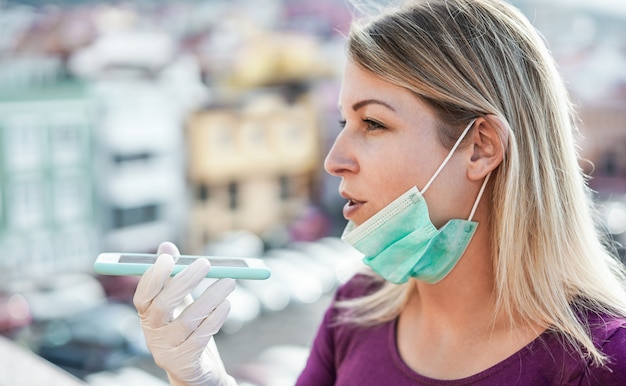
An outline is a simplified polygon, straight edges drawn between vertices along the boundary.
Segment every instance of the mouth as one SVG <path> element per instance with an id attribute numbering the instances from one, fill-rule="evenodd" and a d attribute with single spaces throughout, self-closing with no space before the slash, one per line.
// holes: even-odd
<path id="1" fill-rule="evenodd" d="M 343 192 L 339 192 L 341 197 L 347 201 L 347 206 L 352 206 L 365 203 L 365 201 L 360 201 L 356 199 L 349 194 Z"/>
<path id="2" fill-rule="evenodd" d="M 344 217 L 345 218 L 349 220 L 355 218 L 355 215 L 359 210 L 365 203 L 365 201 L 360 201 L 346 195 L 342 195 L 347 201 L 343 209 L 343 213 Z"/>

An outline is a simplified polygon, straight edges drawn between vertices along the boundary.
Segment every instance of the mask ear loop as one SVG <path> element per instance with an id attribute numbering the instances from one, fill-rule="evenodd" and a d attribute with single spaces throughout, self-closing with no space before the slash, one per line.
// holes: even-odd
<path id="1" fill-rule="evenodd" d="M 489 172 L 489 173 L 485 178 L 483 183 L 480 189 L 477 197 L 468 218 L 468 221 L 471 221 L 473 217 L 484 192 L 485 189 L 488 181 L 492 172 Z"/>
<path id="2" fill-rule="evenodd" d="M 466 127 L 453 146 L 446 157 L 435 172 L 434 174 L 420 192 L 423 195 L 433 182 L 435 179 L 445 166 L 468 132 L 476 120 L 478 118 L 474 118 Z"/>

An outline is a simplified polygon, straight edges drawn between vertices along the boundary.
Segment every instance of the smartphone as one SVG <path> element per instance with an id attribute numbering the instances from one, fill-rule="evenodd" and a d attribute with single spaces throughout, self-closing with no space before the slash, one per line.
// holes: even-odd
<path id="1" fill-rule="evenodd" d="M 199 256 L 181 255 L 176 262 L 172 272 L 172 276 L 177 274 L 197 259 L 203 257 L 208 259 L 211 266 L 206 278 L 229 278 L 240 279 L 263 280 L 269 278 L 271 274 L 270 270 L 261 259 L 255 258 L 226 257 L 218 256 Z M 126 276 L 140 276 L 151 266 L 155 263 L 158 255 L 154 254 L 106 252 L 99 254 L 94 264 L 94 271 L 99 274 L 103 275 Z"/>

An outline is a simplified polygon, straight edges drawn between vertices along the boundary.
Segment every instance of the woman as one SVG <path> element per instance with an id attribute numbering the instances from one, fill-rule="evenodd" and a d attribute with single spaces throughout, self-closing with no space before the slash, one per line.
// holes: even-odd
<path id="1" fill-rule="evenodd" d="M 513 7 L 498 0 L 414 0 L 364 23 L 353 22 L 348 41 L 348 58 L 339 103 L 344 125 L 325 161 L 326 171 L 341 178 L 340 193 L 347 201 L 343 215 L 350 221 L 342 238 L 363 253 L 367 270 L 341 287 L 319 330 L 298 385 L 504 385 L 626 385 L 626 277 L 622 266 L 607 250 L 594 225 L 591 197 L 578 163 L 575 140 L 575 118 L 563 84 L 544 43 L 529 22 Z M 225 372 L 211 338 L 224 320 L 228 306 L 224 299 L 233 287 L 232 281 L 220 281 L 174 320 L 173 309 L 210 268 L 203 261 L 165 284 L 173 259 L 164 254 L 151 272 L 142 277 L 135 300 L 149 345 L 157 361 L 168 373 L 173 384 L 235 384 Z M 171 244 L 163 244 L 161 252 L 178 253 Z"/>

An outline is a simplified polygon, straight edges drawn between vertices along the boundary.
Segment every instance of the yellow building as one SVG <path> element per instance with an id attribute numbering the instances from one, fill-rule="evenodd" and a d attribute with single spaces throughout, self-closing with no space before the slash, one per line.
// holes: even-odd
<path id="1" fill-rule="evenodd" d="M 265 91 L 256 93 L 243 106 L 212 108 L 196 112 L 187 123 L 188 177 L 191 191 L 195 192 L 191 204 L 187 233 L 187 249 L 199 254 L 206 244 L 230 231 L 247 230 L 262 235 L 283 226 L 303 212 L 311 204 L 313 187 L 317 178 L 320 162 L 320 153 L 318 115 L 312 98 L 306 93 L 291 103 L 278 92 Z"/>

